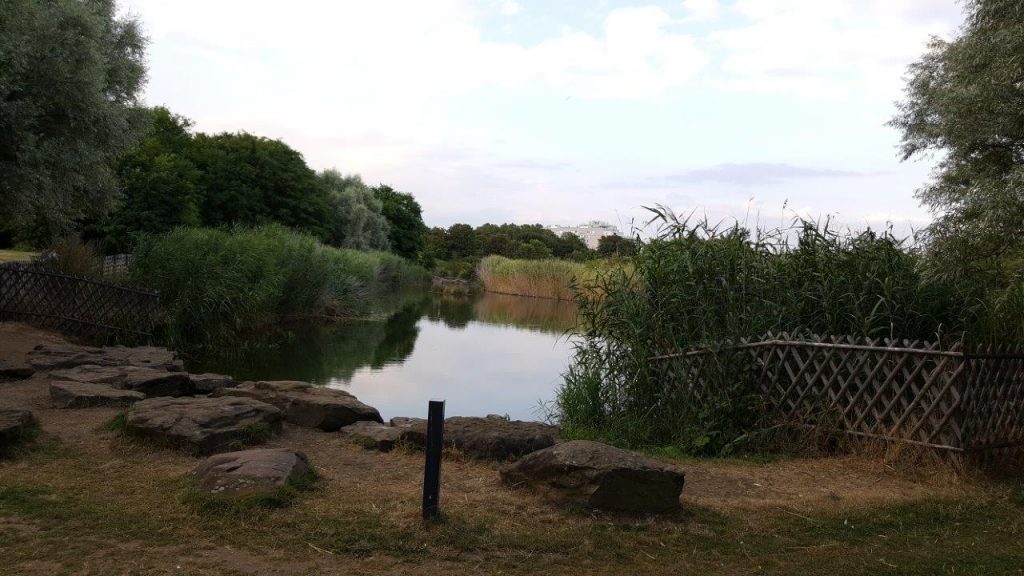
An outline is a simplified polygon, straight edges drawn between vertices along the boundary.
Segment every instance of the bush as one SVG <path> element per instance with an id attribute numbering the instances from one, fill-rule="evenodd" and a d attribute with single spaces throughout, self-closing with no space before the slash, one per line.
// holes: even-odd
<path id="1" fill-rule="evenodd" d="M 423 283 L 429 279 L 425 271 L 387 253 L 340 250 L 324 246 L 314 237 L 293 232 L 279 225 L 265 226 L 227 230 L 196 228 L 180 228 L 163 235 L 144 237 L 136 252 L 132 273 L 136 282 L 159 290 L 168 340 L 181 346 L 198 345 L 254 331 L 288 318 L 328 316 L 354 316 L 366 310 L 368 296 Z"/>

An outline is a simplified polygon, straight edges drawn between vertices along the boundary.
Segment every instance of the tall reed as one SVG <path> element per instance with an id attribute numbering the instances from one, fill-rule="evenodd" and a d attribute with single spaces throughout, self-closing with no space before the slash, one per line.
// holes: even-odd
<path id="1" fill-rule="evenodd" d="M 573 300 L 578 292 L 578 286 L 592 281 L 603 265 L 597 262 L 583 263 L 555 259 L 533 260 L 518 260 L 492 255 L 482 259 L 477 269 L 477 276 L 488 292 L 561 300 Z"/>

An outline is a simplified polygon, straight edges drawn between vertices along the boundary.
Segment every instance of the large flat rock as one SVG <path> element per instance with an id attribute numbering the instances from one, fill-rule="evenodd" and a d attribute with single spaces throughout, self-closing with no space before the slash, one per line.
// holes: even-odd
<path id="1" fill-rule="evenodd" d="M 557 495 L 596 508 L 637 513 L 650 512 L 662 513 L 676 511 L 680 506 L 679 500 L 685 477 L 682 471 L 644 455 L 591 441 L 570 441 L 529 454 L 502 470 L 501 476 L 506 483 L 547 488 Z"/>
<path id="2" fill-rule="evenodd" d="M 500 461 L 510 460 L 553 445 L 558 441 L 559 431 L 557 427 L 535 422 L 509 420 L 499 416 L 491 415 L 486 417 L 453 417 L 445 419 L 444 430 L 444 445 L 455 448 L 467 455 L 476 458 Z M 417 419 L 396 419 L 397 426 L 406 430 L 402 440 L 414 446 L 421 447 L 425 445 L 426 433 L 426 421 Z"/>
<path id="3" fill-rule="evenodd" d="M 209 457 L 193 469 L 190 474 L 203 492 L 213 495 L 244 497 L 257 496 L 269 496 L 288 485 L 309 477 L 313 473 L 306 454 L 294 450 L 281 448 L 282 449 L 253 449 L 219 454 Z"/>
<path id="4" fill-rule="evenodd" d="M 115 366 L 81 365 L 72 368 L 55 370 L 50 373 L 50 381 L 69 381 L 96 384 L 104 384 L 121 389 L 139 392 L 148 397 L 183 396 L 193 394 L 192 383 L 188 374 L 181 372 L 173 372 L 162 369 L 132 366 Z"/>
<path id="5" fill-rule="evenodd" d="M 36 346 L 29 356 L 29 363 L 37 370 L 52 370 L 85 365 L 108 366 L 133 366 L 174 371 L 183 371 L 183 363 L 174 352 L 165 348 L 148 346 L 136 347 L 113 346 L 109 347 L 91 347 L 68 344 L 44 344 Z"/>
<path id="6" fill-rule="evenodd" d="M 152 439 L 162 444 L 177 447 L 194 454 L 207 454 L 236 449 L 248 444 L 261 443 L 271 433 L 280 432 L 283 413 L 274 406 L 249 398 L 227 397 L 203 397 L 199 398 L 153 398 L 140 401 L 134 404 L 127 413 L 125 431 L 129 434 Z"/>
<path id="7" fill-rule="evenodd" d="M 343 427 L 339 430 L 340 434 L 369 449 L 375 449 L 385 453 L 392 450 L 394 446 L 403 440 L 403 436 L 406 432 L 406 428 L 386 425 L 372 421 L 362 421 Z"/>
<path id="8" fill-rule="evenodd" d="M 106 384 L 96 384 L 84 382 L 64 381 L 50 381 L 49 392 L 53 405 L 58 408 L 118 407 L 128 406 L 147 397 L 143 393 L 135 391 L 118 389 Z"/>
<path id="9" fill-rule="evenodd" d="M 202 374 L 188 374 L 193 392 L 197 394 L 211 394 L 223 388 L 230 388 L 238 385 L 238 382 L 229 376 L 212 373 L 204 373 Z"/>
<path id="10" fill-rule="evenodd" d="M 7 449 L 21 442 L 27 437 L 34 422 L 34 418 L 32 412 L 26 409 L 16 408 L 8 408 L 0 407 L 0 453 L 3 453 Z"/>
<path id="11" fill-rule="evenodd" d="M 296 381 L 259 381 L 257 382 L 246 382 L 234 388 L 225 388 L 215 391 L 214 396 L 251 398 L 274 405 L 281 409 L 287 422 L 300 426 L 316 428 L 326 431 L 336 431 L 345 426 L 361 421 L 383 422 L 378 410 L 363 403 L 347 392 Z"/>
<path id="12" fill-rule="evenodd" d="M 9 380 L 19 380 L 26 379 L 32 376 L 35 372 L 34 368 L 23 362 L 14 362 L 0 359 L 0 381 Z"/>

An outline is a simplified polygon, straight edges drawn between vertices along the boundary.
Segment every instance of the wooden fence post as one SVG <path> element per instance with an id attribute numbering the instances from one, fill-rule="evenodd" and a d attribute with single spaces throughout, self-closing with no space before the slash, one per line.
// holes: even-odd
<path id="1" fill-rule="evenodd" d="M 439 513 L 439 497 L 441 456 L 443 445 L 444 414 L 445 402 L 441 400 L 431 400 L 429 403 L 425 452 L 426 456 L 423 491 L 422 511 L 424 519 L 432 519 L 437 517 Z"/>

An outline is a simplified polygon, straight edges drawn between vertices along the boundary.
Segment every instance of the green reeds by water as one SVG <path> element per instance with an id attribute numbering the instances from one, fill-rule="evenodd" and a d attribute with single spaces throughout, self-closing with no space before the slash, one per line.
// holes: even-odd
<path id="1" fill-rule="evenodd" d="M 516 260 L 498 256 L 488 256 L 481 261 L 477 269 L 477 276 L 488 292 L 560 300 L 573 300 L 579 292 L 580 286 L 592 283 L 600 271 L 615 265 L 600 261 L 583 263 L 554 259 L 530 260 Z"/>
<path id="2" fill-rule="evenodd" d="M 373 297 L 429 283 L 429 273 L 390 253 L 335 249 L 321 244 L 313 237 L 293 232 L 279 225 L 227 230 L 199 228 L 180 228 L 166 234 L 144 238 L 136 252 L 132 271 L 134 282 L 160 291 L 164 335 L 171 344 L 187 348 L 234 338 L 291 318 L 326 317 L 352 317 L 369 312 Z"/>
<path id="3" fill-rule="evenodd" d="M 669 379 L 649 358 L 663 354 L 780 332 L 920 339 L 950 343 L 960 340 L 1013 332 L 1013 326 L 993 329 L 993 310 L 1011 311 L 1014 292 L 997 299 L 986 287 L 952 283 L 926 273 L 924 250 L 911 240 L 898 239 L 889 233 L 836 231 L 826 224 L 798 221 L 791 228 L 750 230 L 738 225 L 725 227 L 680 219 L 666 211 L 656 211 L 662 225 L 654 238 L 644 244 L 631 269 L 606 269 L 584 285 L 578 297 L 580 317 L 575 354 L 556 402 L 556 413 L 568 437 L 595 438 L 635 447 L 673 446 L 692 453 L 716 453 L 754 444 L 768 424 L 762 421 L 757 387 L 751 381 L 749 368 L 721 355 L 721 365 L 703 372 L 702 389 L 715 391 L 715 397 L 696 403 L 686 401 L 685 370 Z M 1008 324 L 1020 324 L 1019 313 Z"/>

